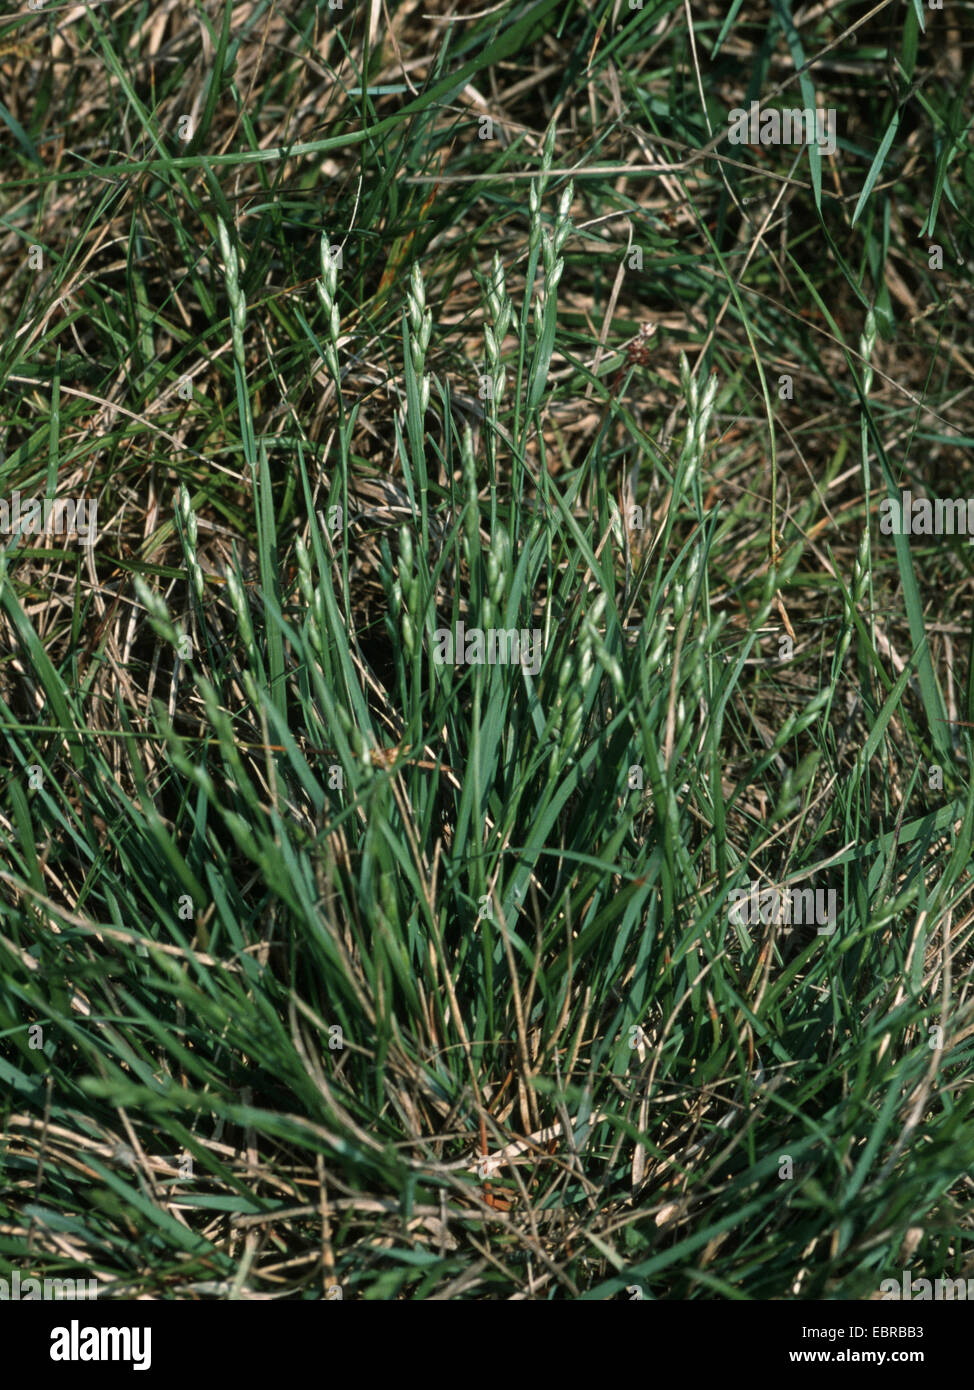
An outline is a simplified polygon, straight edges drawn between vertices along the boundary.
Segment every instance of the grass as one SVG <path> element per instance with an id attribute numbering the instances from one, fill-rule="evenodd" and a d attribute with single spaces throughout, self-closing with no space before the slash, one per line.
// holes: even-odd
<path id="1" fill-rule="evenodd" d="M 2 497 L 95 499 L 97 542 L 9 528 L 0 565 L 0 1270 L 99 1280 L 104 1298 L 867 1299 L 903 1270 L 956 1278 L 970 1269 L 972 764 L 972 568 L 964 536 L 888 536 L 880 524 L 888 496 L 966 497 L 972 488 L 970 46 L 955 15 L 912 5 L 802 12 L 685 7 L 509 0 L 473 19 L 442 6 L 241 6 L 24 11 L 0 38 Z M 751 103 L 835 107 L 837 151 L 726 143 L 728 111 Z M 534 660 L 441 664 L 434 656 L 458 627 L 525 631 Z M 817 892 L 833 918 L 787 928 L 770 909 L 769 888 Z M 754 884 L 757 914 L 732 912 Z"/>

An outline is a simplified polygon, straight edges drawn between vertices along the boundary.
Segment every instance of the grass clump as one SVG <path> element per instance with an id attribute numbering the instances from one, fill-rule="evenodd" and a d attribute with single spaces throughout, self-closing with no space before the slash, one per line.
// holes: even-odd
<path id="1" fill-rule="evenodd" d="M 16 79 L 5 107 L 1 494 L 88 501 L 97 532 L 54 535 L 11 524 L 0 564 L 0 1267 L 98 1279 L 104 1298 L 551 1298 L 869 1299 L 908 1262 L 949 1278 L 965 1273 L 969 1239 L 972 661 L 969 559 L 962 538 L 889 536 L 879 514 L 903 488 L 936 499 L 968 491 L 970 161 L 964 126 L 968 78 L 917 6 L 866 18 L 846 4 L 799 21 L 686 9 L 508 2 L 477 18 L 394 3 L 377 15 L 205 2 L 168 11 L 23 15 L 0 62 Z M 728 146 L 727 112 L 755 100 L 838 108 L 837 149 Z"/>

